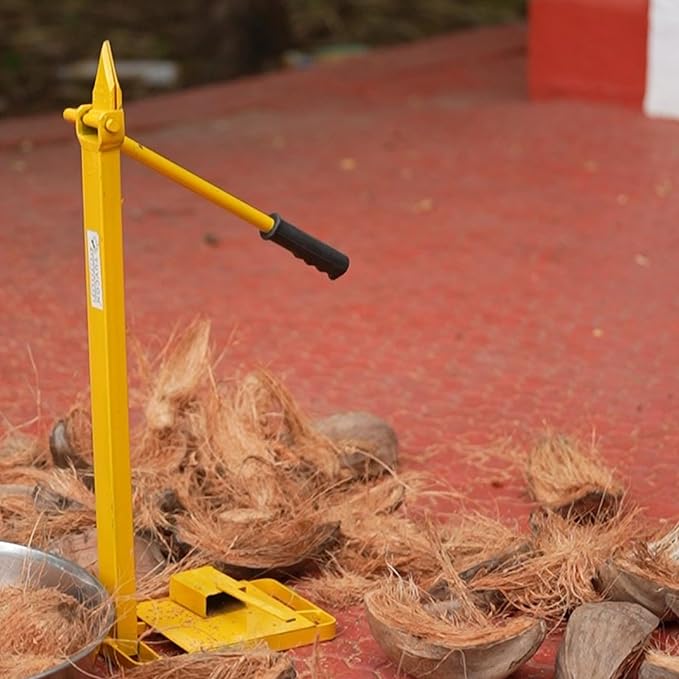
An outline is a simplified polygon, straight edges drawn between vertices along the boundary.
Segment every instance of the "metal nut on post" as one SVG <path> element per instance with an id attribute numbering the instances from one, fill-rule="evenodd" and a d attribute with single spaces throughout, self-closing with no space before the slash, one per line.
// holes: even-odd
<path id="1" fill-rule="evenodd" d="M 115 134 L 121 131 L 121 125 L 119 121 L 114 118 L 109 117 L 105 120 L 104 125 L 105 129 L 110 133 Z"/>

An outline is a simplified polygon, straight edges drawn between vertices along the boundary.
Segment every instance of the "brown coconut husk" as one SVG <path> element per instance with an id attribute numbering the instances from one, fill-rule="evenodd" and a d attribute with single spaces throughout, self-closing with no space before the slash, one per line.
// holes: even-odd
<path id="1" fill-rule="evenodd" d="M 75 563 L 97 576 L 98 570 L 97 533 L 95 528 L 89 528 L 80 532 L 63 535 L 49 544 L 48 551 Z M 166 561 L 157 543 L 135 534 L 134 543 L 135 574 L 137 582 L 141 581 L 164 569 Z"/>
<path id="2" fill-rule="evenodd" d="M 92 639 L 92 612 L 88 610 L 74 598 L 54 588 L 31 589 L 24 587 L 1 587 L 0 593 L 0 675 L 5 679 L 25 679 L 55 666 L 87 645 Z"/>
<path id="3" fill-rule="evenodd" d="M 416 475 L 401 478 L 393 476 L 375 484 L 354 486 L 331 493 L 320 499 L 321 511 L 329 518 L 339 522 L 341 539 L 339 547 L 333 554 L 334 565 L 347 572 L 364 576 L 387 573 L 390 568 L 399 571 L 408 571 L 417 563 L 428 570 L 436 568 L 428 541 L 417 522 L 406 515 L 403 505 L 409 492 L 416 492 L 421 479 Z M 425 559 L 431 564 L 423 566 Z"/>
<path id="4" fill-rule="evenodd" d="M 557 657 L 555 679 L 620 679 L 631 674 L 638 665 L 650 636 L 659 623 L 659 619 L 645 608 L 636 604 L 621 602 L 604 602 L 596 604 L 586 604 L 576 609 L 570 618 Z"/>
<path id="5" fill-rule="evenodd" d="M 631 601 L 643 605 L 663 620 L 672 620 L 677 618 L 677 611 L 673 609 L 673 598 L 679 597 L 679 523 L 668 531 L 663 531 L 647 540 L 637 540 L 625 550 L 600 566 L 598 574 L 600 586 L 607 599 L 615 601 Z"/>
<path id="6" fill-rule="evenodd" d="M 161 353 L 161 360 L 152 368 L 156 368 L 154 378 L 149 380 L 150 388 L 144 411 L 147 425 L 151 431 L 161 432 L 174 428 L 177 423 L 177 416 L 182 413 L 195 397 L 196 393 L 209 377 L 212 365 L 212 349 L 210 345 L 210 322 L 197 319 L 182 332 L 174 332 Z"/>
<path id="7" fill-rule="evenodd" d="M 515 525 L 508 525 L 494 518 L 475 512 L 461 512 L 453 516 L 439 528 L 439 533 L 442 547 L 455 570 L 463 580 L 469 580 L 479 573 L 494 570 L 502 564 L 527 550 L 525 537 L 519 535 Z"/>
<path id="8" fill-rule="evenodd" d="M 365 576 L 345 570 L 337 566 L 335 568 L 321 571 L 320 573 L 309 576 L 297 583 L 296 587 L 308 599 L 320 605 L 329 607 L 338 610 L 345 610 L 360 603 L 367 593 L 379 586 L 383 581 L 383 576 Z"/>
<path id="9" fill-rule="evenodd" d="M 368 621 L 373 635 L 385 653 L 398 668 L 416 677 L 430 677 L 434 679 L 500 679 L 508 676 L 535 653 L 545 637 L 546 627 L 543 622 L 524 616 L 505 618 L 492 618 L 474 605 L 471 598 L 458 581 L 453 587 L 456 591 L 456 605 L 443 610 L 424 592 L 411 581 L 393 578 L 366 595 L 365 602 Z"/>
<path id="10" fill-rule="evenodd" d="M 180 518 L 178 525 L 178 533 L 183 541 L 188 544 L 209 561 L 219 564 L 220 569 L 235 577 L 248 577 L 272 572 L 291 574 L 308 568 L 321 560 L 337 540 L 339 525 L 334 522 L 322 522 L 309 518 L 274 517 L 270 520 L 250 521 L 246 524 L 221 520 L 205 514 L 193 513 Z"/>
<path id="11" fill-rule="evenodd" d="M 53 464 L 57 467 L 66 469 L 71 468 L 82 471 L 88 480 L 88 487 L 92 487 L 91 471 L 92 467 L 92 432 L 89 412 L 84 407 L 74 406 L 66 417 L 57 421 L 53 426 L 49 439 L 49 446 Z"/>
<path id="12" fill-rule="evenodd" d="M 679 618 L 679 594 L 671 592 L 667 592 L 666 601 L 669 610 L 673 612 L 676 617 Z"/>
<path id="13" fill-rule="evenodd" d="M 550 512 L 535 517 L 532 550 L 506 562 L 497 569 L 474 577 L 470 583 L 473 590 L 499 592 L 510 605 L 517 610 L 543 618 L 559 621 L 580 604 L 600 601 L 602 596 L 596 585 L 597 571 L 612 555 L 635 538 L 638 532 L 637 511 L 624 509 L 608 520 L 582 524 L 575 523 L 558 514 Z"/>
<path id="14" fill-rule="evenodd" d="M 2 473 L 3 482 L 5 482 L 4 472 L 20 467 L 43 467 L 49 463 L 49 451 L 42 445 L 38 439 L 15 428 L 11 428 L 0 437 L 0 473 Z"/>
<path id="15" fill-rule="evenodd" d="M 19 484 L 8 484 L 0 486 L 0 498 L 11 497 L 25 497 L 33 499 L 36 490 L 35 486 Z"/>
<path id="16" fill-rule="evenodd" d="M 312 425 L 314 430 L 330 439 L 339 448 L 342 465 L 351 470 L 356 478 L 369 478 L 381 475 L 386 471 L 392 472 L 396 469 L 399 447 L 397 435 L 393 428 L 384 420 L 371 413 L 363 412 L 343 412 L 315 420 Z"/>
<path id="17" fill-rule="evenodd" d="M 666 652 L 656 649 L 652 649 L 647 652 L 639 671 L 639 679 L 679 679 L 679 655 Z"/>
<path id="18" fill-rule="evenodd" d="M 116 676 L 120 679 L 293 679 L 297 676 L 292 662 L 289 657 L 263 649 L 239 649 L 204 653 L 198 653 L 168 657 L 130 669 L 122 669 Z"/>
<path id="19" fill-rule="evenodd" d="M 624 487 L 601 458 L 593 442 L 587 447 L 575 439 L 548 430 L 529 452 L 526 463 L 525 475 L 531 497 L 544 508 L 576 520 L 604 519 L 616 514 L 624 496 Z"/>
<path id="20" fill-rule="evenodd" d="M 133 467 L 135 471 L 135 513 L 139 529 L 149 532 L 155 529 L 167 539 L 204 549 L 214 535 L 211 525 L 232 522 L 228 512 L 253 510 L 261 520 L 293 515 L 309 505 L 320 488 L 331 485 L 339 472 L 339 453 L 328 440 L 314 432 L 287 390 L 267 372 L 261 371 L 222 385 L 217 385 L 212 375 L 209 324 L 201 322 L 176 335 L 163 351 L 161 364 L 152 372 L 157 376 L 151 383 L 146 410 L 146 427 L 133 446 Z M 196 516 L 207 520 L 205 530 L 190 518 Z M 224 552 L 225 546 L 212 544 L 212 552 Z M 297 528 L 294 520 L 284 533 Z M 318 526 L 328 522 L 318 517 Z"/>
<path id="21" fill-rule="evenodd" d="M 31 481 L 34 488 L 32 498 L 26 494 L 11 496 L 0 496 L 0 539 L 25 544 L 31 544 L 36 547 L 46 547 L 54 538 L 73 532 L 77 532 L 93 526 L 95 522 L 94 499 L 93 495 L 81 482 L 73 470 L 23 468 L 21 475 L 24 480 Z"/>
<path id="22" fill-rule="evenodd" d="M 329 587 L 326 602 L 343 607 L 358 603 L 380 578 L 392 573 L 411 578 L 426 588 L 436 582 L 441 574 L 441 564 L 436 544 L 440 545 L 455 570 L 470 576 L 479 570 L 492 568 L 493 559 L 518 547 L 521 541 L 513 528 L 478 513 L 457 513 L 441 524 L 435 523 L 426 516 L 410 517 L 403 505 L 410 492 L 418 495 L 422 477 L 407 476 L 393 477 L 372 486 L 368 485 L 331 499 L 327 515 L 340 521 L 340 543 L 322 572 Z M 323 599 L 324 595 L 321 587 L 304 583 Z"/>
<path id="23" fill-rule="evenodd" d="M 195 322 L 182 332 L 175 333 L 156 362 L 142 362 L 147 379 L 140 391 L 147 395 L 141 427 L 133 431 L 131 451 L 133 468 L 135 524 L 138 532 L 152 536 L 172 558 L 180 558 L 197 546 L 212 557 L 233 558 L 233 563 L 223 562 L 226 568 L 255 568 L 259 571 L 315 563 L 336 535 L 336 527 L 313 508 L 316 497 L 351 475 L 342 473 L 339 453 L 328 439 L 314 431 L 285 388 L 264 370 L 219 386 L 212 375 L 213 356 L 209 340 L 209 322 Z M 12 520 L 0 523 L 0 537 L 43 546 L 64 533 L 78 532 L 94 526 L 93 497 L 86 481 L 91 475 L 91 435 L 87 413 L 78 406 L 53 428 L 52 449 L 55 464 L 63 466 L 70 488 L 53 468 L 40 475 L 32 464 L 36 461 L 35 446 L 22 439 L 22 447 L 13 442 L 7 481 L 15 485 L 35 486 L 64 500 L 54 511 L 42 512 L 32 505 L 26 491 L 22 500 L 13 492 L 6 502 L 0 501 L 0 512 Z M 276 530 L 281 539 L 268 541 L 267 532 Z M 242 532 L 235 543 L 230 535 Z"/>
<path id="24" fill-rule="evenodd" d="M 397 566 L 404 567 L 404 559 L 411 561 L 414 555 L 426 550 L 429 558 L 427 542 L 422 539 L 415 527 L 404 515 L 396 514 L 402 507 L 409 493 L 416 492 L 422 482 L 420 474 L 406 474 L 401 477 L 394 475 L 378 481 L 364 484 L 341 484 L 318 498 L 319 511 L 329 520 L 336 521 L 339 526 L 339 544 L 321 570 L 302 580 L 300 585 L 310 598 L 336 608 L 346 608 L 361 602 L 365 594 L 379 582 L 381 577 Z"/>

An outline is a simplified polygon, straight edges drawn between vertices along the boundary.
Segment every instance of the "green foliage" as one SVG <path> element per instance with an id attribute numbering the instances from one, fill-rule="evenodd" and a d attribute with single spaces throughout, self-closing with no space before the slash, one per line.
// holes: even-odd
<path id="1" fill-rule="evenodd" d="M 407 41 L 457 28 L 508 21 L 521 16 L 525 9 L 525 0 L 294 0 L 287 0 L 292 32 L 298 44 L 302 47 L 320 42 L 358 42 L 368 44 L 377 44 Z"/>
<path id="2" fill-rule="evenodd" d="M 0 114 L 15 114 L 79 103 L 77 97 L 88 96 L 89 86 L 82 91 L 58 81 L 56 71 L 59 65 L 96 57 L 101 41 L 106 38 L 112 41 L 116 58 L 176 60 L 181 66 L 184 85 L 197 84 L 264 70 L 280 64 L 282 54 L 288 49 L 308 50 L 332 44 L 360 43 L 370 45 L 406 41 L 463 27 L 515 19 L 521 15 L 526 0 L 166 0 L 162 2 L 66 0 L 0 0 Z M 125 92 L 128 99 L 142 93 L 126 82 Z"/>

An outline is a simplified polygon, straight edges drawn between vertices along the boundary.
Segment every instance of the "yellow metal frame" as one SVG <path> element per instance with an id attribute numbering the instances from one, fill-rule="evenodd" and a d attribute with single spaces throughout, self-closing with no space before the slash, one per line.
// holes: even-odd
<path id="1" fill-rule="evenodd" d="M 266 234 L 276 225 L 273 218 L 126 136 L 122 97 L 109 42 L 105 41 L 102 47 L 93 89 L 92 103 L 64 110 L 64 118 L 73 123 L 81 146 L 84 235 L 87 288 L 87 306 L 99 577 L 114 599 L 117 616 L 115 627 L 105 645 L 108 651 L 127 664 L 137 664 L 158 658 L 157 654 L 139 640 L 138 607 L 148 613 L 157 602 L 136 603 L 133 512 L 129 437 L 120 158 L 122 152 L 248 222 Z M 331 638 L 335 635 L 335 619 L 273 580 L 261 580 L 251 585 L 236 582 L 215 570 L 197 570 L 174 576 L 175 595 L 185 583 L 183 593 L 173 598 L 176 605 L 190 603 L 207 606 L 207 594 L 201 594 L 201 585 L 209 581 L 223 593 L 239 594 L 239 601 L 250 608 L 247 625 L 256 626 L 240 635 L 249 638 L 266 627 L 267 619 L 289 615 L 291 605 L 297 623 L 269 640 L 278 649 Z M 197 615 L 194 608 L 184 609 L 192 615 Z"/>
<path id="2" fill-rule="evenodd" d="M 115 597 L 117 617 L 115 635 L 123 653 L 133 656 L 138 654 L 131 476 L 129 440 L 121 198 L 120 151 L 124 137 L 124 117 L 122 109 L 122 93 L 115 71 L 109 42 L 103 46 L 93 89 L 92 104 L 79 107 L 76 113 L 76 133 L 81 146 L 88 327 L 97 531 L 100 580 Z M 86 114 L 95 127 L 85 123 L 83 119 Z"/>
<path id="3" fill-rule="evenodd" d="M 259 579 L 251 581 L 238 581 L 209 566 L 205 566 L 173 575 L 169 584 L 169 597 L 140 603 L 138 607 L 139 618 L 188 653 L 214 650 L 224 647 L 226 639 L 229 644 L 241 646 L 265 641 L 272 650 L 284 650 L 334 638 L 336 629 L 335 618 L 278 581 L 271 579 Z"/>

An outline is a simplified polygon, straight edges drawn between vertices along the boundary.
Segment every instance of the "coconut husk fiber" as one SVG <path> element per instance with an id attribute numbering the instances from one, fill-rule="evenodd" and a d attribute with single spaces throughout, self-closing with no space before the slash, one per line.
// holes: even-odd
<path id="1" fill-rule="evenodd" d="M 671 529 L 658 532 L 649 538 L 636 540 L 631 546 L 603 564 L 599 569 L 598 575 L 601 589 L 609 600 L 638 602 L 665 620 L 677 619 L 677 611 L 673 609 L 673 599 L 679 596 L 679 523 Z"/>
<path id="2" fill-rule="evenodd" d="M 429 677 L 436 679 L 501 679 L 510 675 L 536 652 L 545 637 L 546 627 L 544 623 L 529 616 L 508 617 L 492 616 L 475 605 L 459 579 L 449 582 L 449 592 L 456 592 L 449 606 L 444 608 L 411 581 L 395 578 L 391 578 L 365 596 L 367 618 L 373 635 L 385 653 L 399 669 L 415 677 Z"/>
<path id="3" fill-rule="evenodd" d="M 94 574 L 97 573 L 98 554 L 97 547 L 97 533 L 95 528 L 88 528 L 74 533 L 68 533 L 57 538 L 48 545 L 49 552 L 60 556 L 75 563 Z M 141 581 L 163 571 L 166 561 L 158 544 L 135 534 L 133 543 L 135 563 L 135 573 L 137 582 Z"/>
<path id="4" fill-rule="evenodd" d="M 72 597 L 54 588 L 31 589 L 18 587 L 0 587 L 0 675 L 5 679 L 26 679 L 58 664 L 87 645 L 92 639 L 92 613 Z"/>
<path id="5" fill-rule="evenodd" d="M 94 497 L 87 487 L 82 484 L 74 470 L 48 469 L 38 469 L 31 467 L 19 467 L 7 473 L 10 480 L 20 479 L 24 488 L 19 491 L 0 493 L 0 539 L 45 548 L 56 538 L 93 527 L 95 522 Z"/>
<path id="6" fill-rule="evenodd" d="M 210 323 L 198 322 L 173 335 L 156 360 L 140 359 L 139 387 L 132 390 L 134 406 L 131 440 L 135 523 L 138 533 L 153 538 L 170 558 L 180 559 L 188 552 L 202 551 L 205 559 L 216 559 L 235 569 L 250 567 L 257 570 L 294 569 L 321 556 L 337 532 L 337 525 L 326 520 L 314 507 L 317 498 L 336 483 L 352 477 L 353 471 L 342 467 L 340 453 L 329 439 L 315 432 L 290 395 L 270 374 L 261 371 L 217 384 L 213 371 L 215 361 L 209 339 Z M 14 485 L 64 486 L 54 490 L 64 501 L 58 511 L 44 513 L 33 507 L 26 491 L 23 498 L 0 498 L 0 515 L 12 518 L 0 526 L 0 537 L 43 547 L 65 533 L 75 533 L 94 527 L 91 431 L 88 412 L 78 405 L 53 427 L 51 441 L 52 461 L 37 454 L 29 439 L 13 445 L 7 459 L 8 479 Z M 39 478 L 34 463 L 39 457 L 43 470 Z M 63 485 L 67 476 L 71 487 Z"/>
<path id="7" fill-rule="evenodd" d="M 139 537 L 157 544 L 170 567 L 172 562 L 213 563 L 239 577 L 261 573 L 297 574 L 313 571 L 339 554 L 338 567 L 352 560 L 352 572 L 362 575 L 419 560 L 426 571 L 428 546 L 404 513 L 390 520 L 404 502 L 406 485 L 410 496 L 418 493 L 415 483 L 388 477 L 374 481 L 347 462 L 346 450 L 312 425 L 280 382 L 264 370 L 219 380 L 208 321 L 197 321 L 174 333 L 155 358 L 138 351 L 137 372 L 131 377 L 131 452 L 135 528 Z M 48 457 L 29 438 L 12 448 L 8 481 L 26 487 L 4 499 L 0 492 L 0 517 L 12 519 L 0 523 L 0 537 L 43 547 L 56 544 L 66 534 L 68 543 L 85 543 L 94 526 L 91 424 L 89 414 L 81 401 L 53 426 Z M 393 445 L 395 436 L 373 416 L 362 414 L 358 424 L 354 416 L 349 432 L 332 433 L 353 446 L 358 441 L 368 456 L 368 440 L 376 431 Z M 29 486 L 38 489 L 42 498 L 53 497 L 55 506 L 46 510 L 30 500 Z M 387 536 L 369 550 L 363 545 L 386 532 Z M 367 421 L 370 437 L 361 435 L 361 424 Z"/>
<path id="8" fill-rule="evenodd" d="M 49 453 L 46 446 L 41 445 L 38 439 L 12 427 L 0 437 L 0 469 L 4 483 L 4 473 L 23 467 L 44 467 L 49 462 Z"/>
<path id="9" fill-rule="evenodd" d="M 547 512 L 533 517 L 533 535 L 530 549 L 507 561 L 495 569 L 471 578 L 470 585 L 474 591 L 498 592 L 515 609 L 538 617 L 557 621 L 566 617 L 570 611 L 584 603 L 600 601 L 603 597 L 596 585 L 597 571 L 609 558 L 638 535 L 638 511 L 621 507 L 616 515 L 604 521 L 583 524 L 574 522 L 557 513 Z"/>
<path id="10" fill-rule="evenodd" d="M 165 542 L 179 548 L 179 555 L 186 549 L 197 551 L 235 571 L 295 570 L 320 558 L 336 536 L 337 526 L 315 509 L 319 494 L 352 474 L 342 468 L 340 453 L 329 440 L 315 432 L 288 392 L 270 374 L 261 371 L 219 385 L 213 375 L 213 359 L 207 323 L 195 323 L 173 337 L 162 352 L 159 366 L 149 371 L 144 427 L 134 440 L 132 457 L 135 477 L 135 513 L 140 531 L 156 531 Z"/>
<path id="11" fill-rule="evenodd" d="M 596 604 L 586 604 L 576 609 L 570 618 L 557 656 L 556 679 L 620 679 L 631 674 L 638 665 L 650 636 L 659 623 L 659 619 L 640 605 L 623 602 L 604 602 Z"/>
<path id="12" fill-rule="evenodd" d="M 403 503 L 411 491 L 417 496 L 421 477 L 405 475 L 390 478 L 375 485 L 357 489 L 343 497 L 328 509 L 328 515 L 340 522 L 340 543 L 323 569 L 320 578 L 315 576 L 304 583 L 305 591 L 324 603 L 338 607 L 354 605 L 384 577 L 394 573 L 413 580 L 426 589 L 440 577 L 442 567 L 436 544 L 438 544 L 455 570 L 469 575 L 488 564 L 500 554 L 514 548 L 521 541 L 514 528 L 494 519 L 475 512 L 459 512 L 438 523 L 426 515 L 413 515 Z"/>
<path id="13" fill-rule="evenodd" d="M 117 679 L 293 679 L 297 676 L 291 659 L 287 656 L 271 652 L 266 649 L 236 649 L 206 653 L 198 653 L 168 657 L 128 670 L 123 670 L 117 675 Z"/>
<path id="14" fill-rule="evenodd" d="M 600 520 L 615 514 L 624 496 L 624 487 L 603 461 L 593 443 L 587 446 L 572 438 L 548 430 L 538 440 L 528 454 L 525 467 L 525 477 L 531 497 L 544 508 L 576 520 Z"/>
<path id="15" fill-rule="evenodd" d="M 679 679 L 679 655 L 672 654 L 656 650 L 649 650 L 646 654 L 639 671 L 639 679 Z"/>
<path id="16" fill-rule="evenodd" d="M 328 417 L 315 420 L 312 424 L 314 430 L 330 439 L 339 449 L 343 465 L 353 470 L 356 475 L 368 478 L 380 475 L 386 471 L 395 471 L 397 465 L 399 445 L 396 433 L 392 427 L 382 419 L 370 413 L 364 412 L 335 413 Z"/>

